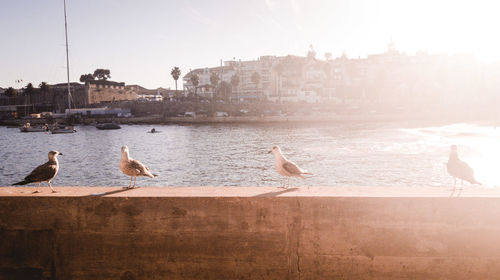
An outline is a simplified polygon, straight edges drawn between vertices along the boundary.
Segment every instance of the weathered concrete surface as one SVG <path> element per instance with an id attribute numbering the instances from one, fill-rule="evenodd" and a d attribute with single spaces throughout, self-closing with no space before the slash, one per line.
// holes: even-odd
<path id="1" fill-rule="evenodd" d="M 59 187 L 59 193 L 30 194 L 33 188 L 1 187 L 0 192 L 0 279 L 338 279 L 497 279 L 500 271 L 500 191 L 480 188 L 467 188 L 457 197 L 450 197 L 451 190 L 439 188 L 309 188 L 286 190 L 274 188 L 204 187 L 180 188 L 143 188 L 127 191 L 116 188 L 81 188 Z"/>

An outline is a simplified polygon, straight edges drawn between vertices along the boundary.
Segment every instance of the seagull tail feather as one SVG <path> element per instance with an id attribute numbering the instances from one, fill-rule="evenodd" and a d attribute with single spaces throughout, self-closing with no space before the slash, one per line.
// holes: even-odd
<path id="1" fill-rule="evenodd" d="M 148 171 L 150 170 L 146 170 L 145 174 L 144 175 L 151 178 L 152 178 L 159 176 L 150 172 Z"/>
<path id="2" fill-rule="evenodd" d="M 312 173 L 308 172 L 302 172 L 303 175 L 314 175 Z"/>
<path id="3" fill-rule="evenodd" d="M 12 184 L 15 185 L 25 185 L 29 183 L 30 182 L 28 182 L 25 180 Z"/>
<path id="4" fill-rule="evenodd" d="M 474 179 L 471 181 L 472 184 L 483 185 L 475 179 Z"/>

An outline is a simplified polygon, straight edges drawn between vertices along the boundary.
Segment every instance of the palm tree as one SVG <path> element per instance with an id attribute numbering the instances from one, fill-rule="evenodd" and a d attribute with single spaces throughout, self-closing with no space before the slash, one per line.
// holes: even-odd
<path id="1" fill-rule="evenodd" d="M 228 82 L 222 81 L 221 81 L 219 85 L 219 93 L 226 103 L 229 103 L 231 98 L 232 87 Z"/>
<path id="2" fill-rule="evenodd" d="M 28 104 L 32 105 L 31 104 L 31 101 L 32 95 L 34 92 L 34 88 L 32 84 L 33 83 L 28 83 L 24 90 L 24 94 L 28 96 Z M 28 115 L 29 113 L 29 106 L 28 108 Z"/>
<path id="3" fill-rule="evenodd" d="M 40 91 L 43 95 L 42 99 L 45 103 L 46 101 L 46 96 L 50 89 L 49 84 L 48 86 L 47 82 L 41 82 L 39 85 Z"/>
<path id="4" fill-rule="evenodd" d="M 177 67 L 174 67 L 171 71 L 171 75 L 175 81 L 176 91 L 177 93 L 177 81 L 179 78 L 181 74 L 181 72 L 179 68 L 179 67 L 175 66 Z"/>
<path id="5" fill-rule="evenodd" d="M 236 98 L 238 101 L 239 103 L 238 93 L 239 92 L 235 90 L 239 84 L 240 80 L 240 76 L 239 78 L 238 74 L 236 74 L 232 76 L 231 79 L 230 84 L 231 82 L 232 91 L 236 92 L 237 93 Z"/>
<path id="6" fill-rule="evenodd" d="M 41 82 L 39 85 L 40 90 L 43 94 L 44 93 L 48 92 L 50 88 L 48 84 L 46 83 L 48 82 Z"/>
<path id="7" fill-rule="evenodd" d="M 212 72 L 210 78 L 210 82 L 213 90 L 212 97 L 212 111 L 214 111 L 215 107 L 215 102 L 217 97 L 216 90 L 219 83 L 220 79 L 217 73 L 216 72 Z"/>
<path id="8" fill-rule="evenodd" d="M 255 84 L 258 97 L 259 101 L 261 101 L 261 95 L 258 91 L 258 87 L 260 80 L 260 74 L 258 72 L 254 72 L 251 76 L 251 81 Z"/>
<path id="9" fill-rule="evenodd" d="M 216 95 L 216 89 L 219 83 L 220 79 L 217 73 L 216 72 L 212 72 L 210 78 L 210 82 L 213 89 L 213 93 L 212 97 L 215 97 Z"/>
<path id="10" fill-rule="evenodd" d="M 281 76 L 283 72 L 284 69 L 283 64 L 279 63 L 274 67 L 275 72 L 278 74 L 277 84 L 276 87 L 277 88 L 278 96 L 279 103 L 281 103 L 281 89 L 280 91 L 281 83 Z"/>
<path id="11" fill-rule="evenodd" d="M 29 95 L 33 93 L 34 92 L 34 88 L 32 83 L 28 83 L 24 90 L 25 93 Z"/>
<path id="12" fill-rule="evenodd" d="M 194 87 L 195 92 L 194 93 L 196 98 L 198 99 L 197 92 L 197 88 L 199 84 L 199 76 L 195 73 L 193 73 L 190 78 L 190 80 L 192 84 Z"/>

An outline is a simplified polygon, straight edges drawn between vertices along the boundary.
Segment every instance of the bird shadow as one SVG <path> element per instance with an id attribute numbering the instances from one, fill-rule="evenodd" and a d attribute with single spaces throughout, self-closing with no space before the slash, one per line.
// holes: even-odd
<path id="1" fill-rule="evenodd" d="M 272 197 L 279 196 L 281 194 L 294 191 L 300 189 L 297 187 L 293 188 L 287 189 L 281 191 L 271 192 L 261 194 L 253 196 L 256 197 Z"/>
<path id="2" fill-rule="evenodd" d="M 88 197 L 101 197 L 118 193 L 120 193 L 128 191 L 135 189 L 136 188 L 123 188 L 125 189 L 116 190 L 107 192 L 99 193 L 95 193 L 85 196 Z"/>

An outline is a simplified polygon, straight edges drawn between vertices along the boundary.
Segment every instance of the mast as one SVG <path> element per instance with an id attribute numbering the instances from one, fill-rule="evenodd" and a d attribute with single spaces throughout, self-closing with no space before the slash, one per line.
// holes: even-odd
<path id="1" fill-rule="evenodd" d="M 66 48 L 66 52 L 67 76 L 67 80 L 68 100 L 68 109 L 71 109 L 71 97 L 69 71 L 69 59 L 68 40 L 67 24 L 66 11 L 66 0 L 64 0 L 64 12 L 65 28 L 65 32 Z"/>

